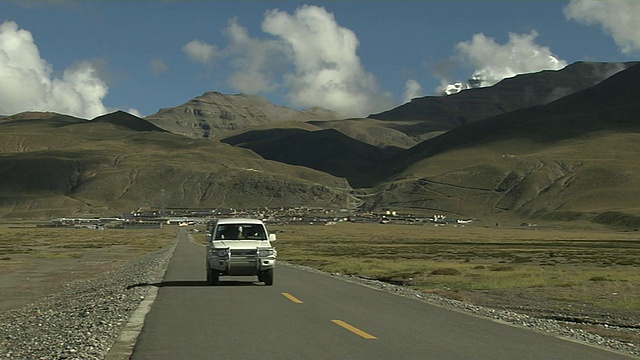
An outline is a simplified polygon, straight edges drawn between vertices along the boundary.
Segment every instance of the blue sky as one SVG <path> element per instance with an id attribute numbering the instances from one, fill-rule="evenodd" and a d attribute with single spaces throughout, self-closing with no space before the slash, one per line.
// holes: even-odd
<path id="1" fill-rule="evenodd" d="M 636 61 L 640 52 L 640 0 L 505 1 L 411 1 L 355 0 L 315 2 L 238 0 L 234 1 L 144 1 L 0 0 L 0 114 L 7 115 L 30 110 L 59 112 L 89 119 L 119 109 L 141 116 L 153 114 L 161 108 L 178 106 L 208 91 L 216 91 L 228 94 L 246 93 L 264 96 L 274 103 L 300 109 L 318 105 L 341 112 L 346 117 L 364 116 L 393 108 L 413 97 L 456 92 L 467 87 L 469 78 L 475 78 L 478 85 L 489 86 L 506 77 L 547 69 L 558 69 L 577 61 Z"/>

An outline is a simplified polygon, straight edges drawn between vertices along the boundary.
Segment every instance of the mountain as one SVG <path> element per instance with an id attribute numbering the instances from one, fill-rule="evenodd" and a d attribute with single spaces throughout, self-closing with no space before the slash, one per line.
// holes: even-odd
<path id="1" fill-rule="evenodd" d="M 260 125 L 285 121 L 306 121 L 316 119 L 338 119 L 337 114 L 329 110 L 318 108 L 312 108 L 300 111 L 286 107 L 273 104 L 262 97 L 244 94 L 228 95 L 217 92 L 208 92 L 181 105 L 173 108 L 162 109 L 155 114 L 145 117 L 147 121 L 165 130 L 193 138 L 215 138 L 225 135 L 232 134 Z"/>
<path id="2" fill-rule="evenodd" d="M 600 82 L 598 79 L 621 64 L 577 63 L 560 70 L 514 77 L 489 88 L 467 90 L 447 97 L 415 99 L 408 105 L 422 103 L 430 106 L 411 116 L 410 105 L 391 110 L 378 118 L 354 119 L 332 119 L 331 114 L 319 109 L 299 111 L 270 104 L 260 97 L 208 93 L 177 108 L 161 110 L 162 116 L 142 118 L 119 112 L 88 120 L 52 113 L 24 113 L 0 118 L 0 216 L 55 216 L 81 214 L 111 214 L 148 206 L 208 208 L 233 207 L 239 208 L 308 205 L 341 208 L 356 205 L 363 211 L 393 209 L 401 212 L 483 219 L 595 219 L 619 213 L 639 220 L 640 172 L 640 128 L 638 124 L 640 67 L 631 63 L 622 64 L 625 69 Z M 550 102 L 561 93 L 559 84 L 570 90 L 568 95 Z M 526 103 L 524 93 L 536 101 Z"/>
<path id="3" fill-rule="evenodd" d="M 145 120 L 118 112 L 89 121 L 61 115 L 44 113 L 25 113 L 0 119 L 0 214 L 15 216 L 36 217 L 110 214 L 128 212 L 143 206 L 160 207 L 162 202 L 170 207 L 217 208 L 221 207 L 288 206 L 305 205 L 343 207 L 349 200 L 349 187 L 345 180 L 312 169 L 265 160 L 251 151 L 205 139 L 193 139 L 159 130 Z"/>
<path id="4" fill-rule="evenodd" d="M 636 65 L 614 75 L 595 86 L 575 93 L 551 103 L 507 113 L 458 127 L 397 154 L 368 175 L 377 179 L 376 196 L 370 196 L 370 206 L 404 206 L 426 208 L 454 213 L 477 214 L 509 212 L 524 217 L 547 216 L 554 213 L 597 213 L 609 208 L 640 216 L 640 208 L 636 200 L 640 195 L 640 164 L 640 121 L 637 116 L 640 111 L 640 65 Z"/>
<path id="5" fill-rule="evenodd" d="M 560 70 L 548 70 L 535 73 L 524 74 L 505 79 L 491 87 L 475 88 L 447 96 L 431 96 L 415 98 L 408 103 L 384 112 L 370 115 L 369 118 L 395 122 L 404 121 L 410 124 L 396 126 L 410 136 L 427 136 L 433 133 L 437 134 L 490 117 L 528 107 L 547 104 L 568 95 L 595 85 L 601 81 L 618 72 L 638 63 L 636 62 L 618 63 L 576 62 Z"/>

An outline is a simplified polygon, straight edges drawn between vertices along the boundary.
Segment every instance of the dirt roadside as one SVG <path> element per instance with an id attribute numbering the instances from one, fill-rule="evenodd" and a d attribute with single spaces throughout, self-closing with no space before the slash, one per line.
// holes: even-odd
<path id="1" fill-rule="evenodd" d="M 534 288 L 530 289 L 517 289 L 485 291 L 467 291 L 458 293 L 454 295 L 467 303 L 488 308 L 511 311 L 527 315 L 533 318 L 558 321 L 569 327 L 589 332 L 610 339 L 633 345 L 636 349 L 640 349 L 640 313 L 629 311 L 611 310 L 603 311 L 603 309 L 580 302 L 571 302 L 554 300 L 553 290 L 542 288 Z M 597 289 L 596 287 L 590 291 L 602 293 L 602 289 Z"/>
<path id="2" fill-rule="evenodd" d="M 118 251 L 110 250 L 88 249 L 83 251 L 81 257 L 67 255 L 56 253 L 56 257 L 51 258 L 20 254 L 9 257 L 0 258 L 0 311 L 4 311 L 34 302 L 40 298 L 55 292 L 64 284 L 94 277 L 117 268 L 126 262 L 140 256 L 140 252 L 123 249 Z"/>

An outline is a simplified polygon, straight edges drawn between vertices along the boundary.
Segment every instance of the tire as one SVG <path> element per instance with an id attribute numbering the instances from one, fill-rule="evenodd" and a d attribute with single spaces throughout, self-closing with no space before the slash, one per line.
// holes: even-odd
<path id="1" fill-rule="evenodd" d="M 207 268 L 207 283 L 210 285 L 218 285 L 219 283 L 220 272 L 217 270 L 209 268 Z"/>
<path id="2" fill-rule="evenodd" d="M 263 283 L 267 286 L 272 286 L 273 284 L 274 271 L 273 269 L 269 269 L 262 272 L 261 276 L 259 276 L 260 281 L 265 282 Z"/>

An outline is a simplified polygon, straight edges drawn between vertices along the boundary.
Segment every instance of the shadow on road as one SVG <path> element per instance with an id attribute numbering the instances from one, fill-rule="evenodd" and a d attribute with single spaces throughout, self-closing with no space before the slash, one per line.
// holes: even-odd
<path id="1" fill-rule="evenodd" d="M 162 287 L 212 287 L 235 286 L 263 286 L 262 283 L 247 281 L 227 281 L 221 280 L 219 284 L 214 286 L 203 280 L 176 280 L 172 281 L 164 281 L 152 283 L 145 282 L 143 283 L 139 283 L 127 286 L 127 289 L 142 287 L 152 286 L 161 288 Z"/>

